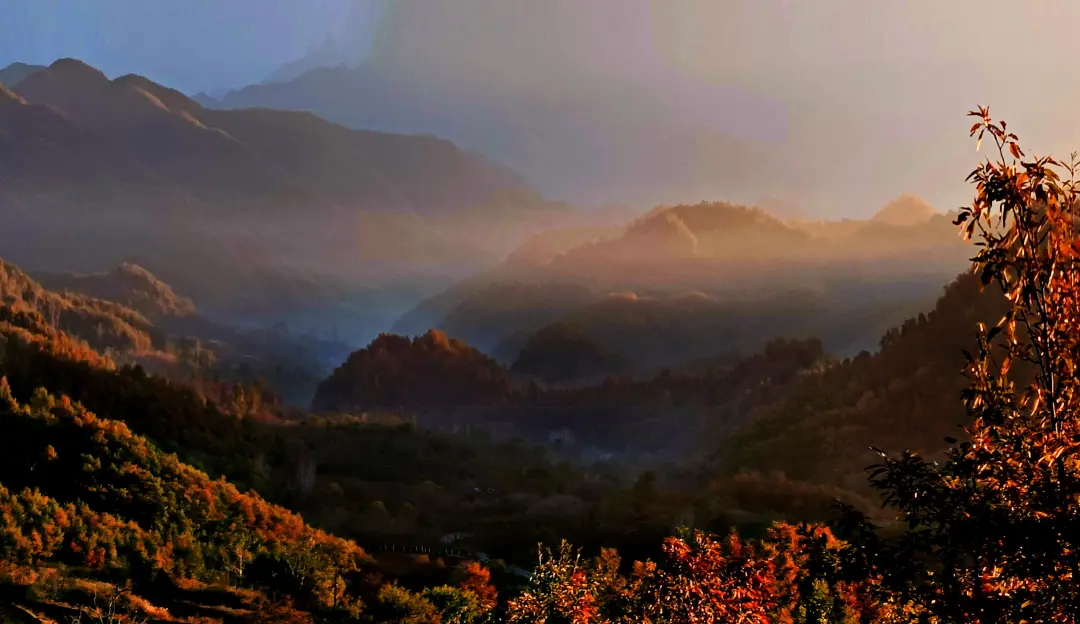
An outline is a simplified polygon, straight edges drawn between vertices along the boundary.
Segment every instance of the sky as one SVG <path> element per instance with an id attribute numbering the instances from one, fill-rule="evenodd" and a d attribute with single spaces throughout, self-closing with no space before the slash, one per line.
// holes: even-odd
<path id="1" fill-rule="evenodd" d="M 81 59 L 113 77 L 133 72 L 189 93 L 226 90 L 257 82 L 287 62 L 299 59 L 346 23 L 351 10 L 359 13 L 353 18 L 377 19 L 377 4 L 347 0 L 0 0 L 0 66 L 16 61 L 47 65 L 58 58 L 69 57 Z"/>
<path id="2" fill-rule="evenodd" d="M 675 117 L 780 144 L 833 166 L 816 168 L 801 190 L 850 188 L 859 205 L 881 204 L 901 192 L 915 192 L 945 211 L 968 199 L 968 188 L 955 184 L 957 162 L 975 162 L 973 145 L 967 140 L 964 113 L 978 104 L 989 104 L 1041 152 L 1066 153 L 1080 144 L 1073 111 L 1080 89 L 1073 78 L 1072 40 L 1080 20 L 1080 0 L 395 0 L 377 36 L 395 38 L 394 49 L 403 72 L 441 72 L 455 63 L 479 75 L 543 95 L 560 88 L 564 67 L 573 66 L 580 74 L 627 81 L 665 96 Z M 0 0 L 0 62 L 46 63 L 63 56 L 78 57 L 112 76 L 134 72 L 189 93 L 220 90 L 257 82 L 337 34 L 354 50 L 367 48 L 373 28 L 356 28 L 356 23 L 372 25 L 383 15 L 379 0 Z M 818 205 L 813 212 L 848 212 L 858 208 Z"/>
<path id="3" fill-rule="evenodd" d="M 944 211 L 970 200 L 970 190 L 961 180 L 978 162 L 965 113 L 983 103 L 1010 122 L 1030 149 L 1064 155 L 1080 145 L 1073 109 L 1080 91 L 1075 78 L 1072 44 L 1080 19 L 1080 0 L 544 0 L 398 0 L 380 36 L 394 37 L 402 73 L 455 74 L 455 65 L 538 94 L 558 92 L 566 66 L 600 79 L 623 78 L 663 95 L 673 119 L 710 126 L 787 148 L 807 159 L 797 193 L 816 200 L 807 212 L 824 216 L 867 214 L 905 191 L 919 194 Z"/>

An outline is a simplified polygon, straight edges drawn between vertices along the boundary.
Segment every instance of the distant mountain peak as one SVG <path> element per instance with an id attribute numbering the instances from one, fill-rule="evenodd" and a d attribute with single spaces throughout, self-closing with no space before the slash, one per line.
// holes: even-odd
<path id="1" fill-rule="evenodd" d="M 217 108 L 222 103 L 214 97 L 204 92 L 200 92 L 190 97 L 190 99 L 205 108 Z"/>
<path id="2" fill-rule="evenodd" d="M 0 83 L 12 89 L 16 87 L 25 78 L 45 68 L 44 66 L 34 65 L 19 62 L 15 62 L 0 70 Z"/>
<path id="3" fill-rule="evenodd" d="M 181 92 L 163 86 L 141 76 L 129 74 L 111 81 L 104 73 L 81 61 L 70 59 L 61 59 L 44 69 L 29 76 L 14 91 L 29 103 L 46 105 L 101 132 L 110 132 L 119 128 L 140 127 L 143 134 L 149 129 L 141 124 L 181 120 L 186 124 L 205 129 L 204 125 L 195 116 L 204 109 Z"/>
<path id="4" fill-rule="evenodd" d="M 666 212 L 658 219 L 645 220 L 641 225 L 628 231 L 635 233 L 644 233 L 648 235 L 654 234 L 658 236 L 667 238 L 676 245 L 685 245 L 689 254 L 693 255 L 696 251 L 699 242 L 697 237 L 680 216 L 674 212 Z"/>
<path id="5" fill-rule="evenodd" d="M 71 58 L 62 58 L 52 63 L 48 68 L 52 73 L 57 73 L 69 77 L 76 77 L 104 81 L 108 81 L 107 76 L 100 70 L 82 61 Z"/>
<path id="6" fill-rule="evenodd" d="M 112 80 L 114 85 L 135 89 L 143 92 L 170 110 L 177 112 L 195 112 L 202 108 L 201 104 L 179 91 L 159 84 L 137 74 L 127 74 Z"/>
<path id="7" fill-rule="evenodd" d="M 921 224 L 929 220 L 938 214 L 936 210 L 922 199 L 912 194 L 903 194 L 887 204 L 874 215 L 871 220 L 875 222 L 890 225 L 905 226 Z"/>
<path id="8" fill-rule="evenodd" d="M 27 64 L 22 62 L 14 62 L 0 70 L 0 72 L 7 72 L 19 70 L 22 71 L 34 71 L 45 68 L 44 66 Z"/>

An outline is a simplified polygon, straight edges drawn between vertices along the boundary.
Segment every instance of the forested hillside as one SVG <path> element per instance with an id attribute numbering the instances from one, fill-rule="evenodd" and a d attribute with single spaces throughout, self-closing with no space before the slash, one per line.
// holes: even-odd
<path id="1" fill-rule="evenodd" d="M 30 314 L 39 332 L 64 334 L 81 341 L 120 364 L 138 364 L 149 371 L 192 386 L 202 397 L 210 397 L 243 411 L 260 411 L 263 402 L 307 405 L 324 371 L 323 360 L 343 357 L 348 351 L 347 346 L 310 337 L 290 335 L 286 330 L 243 330 L 211 321 L 200 314 L 192 302 L 140 266 L 125 265 L 105 274 L 46 274 L 38 276 L 58 290 L 50 290 L 17 267 L 0 258 L 0 292 L 7 304 L 7 314 Z"/>
<path id="2" fill-rule="evenodd" d="M 555 323 L 540 330 L 528 338 L 509 369 L 517 375 L 535 377 L 552 384 L 565 383 L 578 383 L 628 373 L 634 369 L 631 362 L 608 351 L 571 326 L 564 323 Z"/>
<path id="3" fill-rule="evenodd" d="M 434 330 L 414 339 L 386 334 L 379 337 L 366 348 L 355 352 L 321 384 L 313 402 L 315 409 L 362 410 L 377 408 L 409 408 L 497 403 L 511 391 L 511 383 L 502 367 L 465 343 L 448 338 L 444 333 Z"/>
<path id="4" fill-rule="evenodd" d="M 518 438 L 546 446 L 559 456 L 587 462 L 599 459 L 615 460 L 632 473 L 667 462 L 687 465 L 712 450 L 711 441 L 733 433 L 756 407 L 776 401 L 798 386 L 798 380 L 828 365 L 829 359 L 818 340 L 773 340 L 759 353 L 698 363 L 690 370 L 631 375 L 626 361 L 604 353 L 572 333 L 560 336 L 542 335 L 522 352 L 522 357 L 511 367 L 502 366 L 464 343 L 435 330 L 415 339 L 386 334 L 354 353 L 319 386 L 313 405 L 318 411 L 387 412 L 414 417 L 421 426 L 450 431 L 483 431 L 499 440 Z"/>
<path id="5" fill-rule="evenodd" d="M 56 293 L 45 289 L 20 269 L 0 259 L 0 295 L 8 312 L 34 314 L 48 320 L 51 326 L 85 341 L 98 350 L 140 353 L 163 347 L 163 337 L 142 314 L 113 301 L 99 299 L 76 293 Z"/>
<path id="6" fill-rule="evenodd" d="M 966 384 L 963 374 L 964 351 L 975 348 L 975 328 L 979 322 L 991 324 L 1004 314 L 1008 303 L 995 291 L 981 290 L 978 276 L 968 272 L 948 286 L 932 311 L 910 319 L 881 337 L 880 351 L 851 358 L 809 378 L 782 400 L 759 408 L 749 429 L 724 443 L 720 458 L 728 470 L 778 471 L 805 479 L 853 488 L 866 487 L 863 467 L 874 460 L 871 445 L 893 451 L 911 449 L 935 457 L 948 448 L 946 437 L 961 437 L 968 418 L 957 397 Z"/>
<path id="7" fill-rule="evenodd" d="M 45 287 L 54 291 L 69 291 L 119 303 L 137 311 L 149 319 L 160 322 L 165 319 L 190 317 L 198 313 L 195 303 L 188 297 L 180 295 L 171 287 L 142 267 L 129 263 L 124 263 L 110 271 L 90 274 L 70 273 L 51 273 L 36 275 L 36 279 Z"/>
<path id="8" fill-rule="evenodd" d="M 456 561 L 486 551 L 527 565 L 538 542 L 570 536 L 580 543 L 598 541 L 645 553 L 671 526 L 688 499 L 625 491 L 618 475 L 588 475 L 571 466 L 553 464 L 539 448 L 421 431 L 394 416 L 367 415 L 286 423 L 241 408 L 230 395 L 224 403 L 200 394 L 194 382 L 181 383 L 146 374 L 140 366 L 120 365 L 52 325 L 41 312 L 9 294 L 37 293 L 35 301 L 65 300 L 7 264 L 8 282 L 20 285 L 6 290 L 0 337 L 4 419 L 12 426 L 0 470 L 9 540 L 2 542 L 5 599 L 30 612 L 65 618 L 103 605 L 160 619 L 200 617 L 303 622 L 309 612 L 321 618 L 360 617 L 372 622 L 395 622 L 403 610 L 422 608 L 449 615 L 466 603 L 481 612 L 494 605 L 488 570 Z M 356 537 L 375 549 L 373 554 L 304 525 L 298 516 L 263 501 L 255 491 L 300 512 L 339 534 Z M 510 567 L 495 561 L 495 577 L 504 588 L 521 582 Z M 440 545 L 445 535 L 459 535 L 456 542 Z M 426 558 L 434 548 L 444 554 Z"/>
<path id="9" fill-rule="evenodd" d="M 132 605 L 158 618 L 172 610 L 188 610 L 187 615 L 220 615 L 222 610 L 201 606 L 200 594 L 213 594 L 203 582 L 218 578 L 240 582 L 245 576 L 265 582 L 276 577 L 282 583 L 274 588 L 307 610 L 357 610 L 358 604 L 345 593 L 369 559 L 359 547 L 306 526 L 300 517 L 206 475 L 157 449 L 143 437 L 134 435 L 122 421 L 103 420 L 67 399 L 37 392 L 29 404 L 17 403 L 6 383 L 0 385 L 0 415 L 7 428 L 0 465 L 0 504 L 5 510 L 5 583 L 29 582 L 44 598 L 65 599 L 69 592 L 78 595 L 91 580 L 130 579 L 135 597 Z M 258 609 L 257 597 L 234 591 L 230 598 L 250 610 Z"/>
<path id="10" fill-rule="evenodd" d="M 10 287 L 5 293 L 0 339 L 0 414 L 12 434 L 3 438 L 0 484 L 6 538 L 0 542 L 4 601 L 23 611 L 66 619 L 108 605 L 119 617 L 128 612 L 161 620 L 202 617 L 215 621 L 304 621 L 311 616 L 393 622 L 399 610 L 426 599 L 392 583 L 392 578 L 463 584 L 472 590 L 447 586 L 430 590 L 430 599 L 444 610 L 475 602 L 480 611 L 490 607 L 493 594 L 484 569 L 419 563 L 378 561 L 353 543 L 334 538 L 305 524 L 298 515 L 264 501 L 251 486 L 302 507 L 316 503 L 303 475 L 309 456 L 300 450 L 317 448 L 318 424 L 298 430 L 265 425 L 202 398 L 190 387 L 147 375 L 138 367 L 119 367 L 84 342 L 57 329 L 37 310 L 12 297 Z M 388 425 L 358 431 L 349 441 L 391 451 L 387 456 L 407 467 L 409 457 L 400 453 L 418 436 Z M 6 265 L 9 285 L 18 279 L 22 290 L 51 296 L 16 269 Z M 445 443 L 433 447 L 427 457 L 449 462 Z M 435 490 L 445 481 L 435 472 L 422 473 Z M 402 478 L 393 468 L 372 479 Z M 221 479 L 239 482 L 239 489 Z"/>

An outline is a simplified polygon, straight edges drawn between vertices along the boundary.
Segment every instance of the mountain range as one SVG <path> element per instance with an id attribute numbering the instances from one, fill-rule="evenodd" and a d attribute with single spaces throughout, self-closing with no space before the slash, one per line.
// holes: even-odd
<path id="1" fill-rule="evenodd" d="M 709 97 L 720 107 L 746 105 L 717 89 L 697 89 L 693 97 L 674 97 L 616 72 L 597 69 L 603 45 L 574 26 L 581 14 L 568 6 L 545 3 L 527 9 L 484 0 L 449 7 L 407 2 L 389 3 L 370 49 L 362 59 L 322 48 L 279 71 L 271 80 L 232 91 L 219 99 L 199 96 L 206 106 L 233 109 L 257 107 L 309 111 L 352 128 L 411 133 L 429 133 L 444 137 L 524 173 L 543 194 L 588 207 L 619 200 L 643 207 L 695 198 L 722 197 L 751 202 L 766 194 L 783 193 L 791 180 L 789 173 L 763 163 L 777 163 L 776 149 L 703 122 L 698 115 L 684 120 L 680 108 Z M 555 31 L 561 33 L 558 50 L 547 44 Z M 591 20 L 604 10 L 598 5 L 587 10 Z M 469 32 L 465 39 L 450 33 Z"/>
<path id="2" fill-rule="evenodd" d="M 310 114 L 261 109 L 237 111 L 209 110 L 179 92 L 132 74 L 110 80 L 100 71 L 74 59 L 62 59 L 45 68 L 8 67 L 3 75 L 20 78 L 0 92 L 0 205 L 6 220 L 0 243 L 6 256 L 38 271 L 104 270 L 128 260 L 143 265 L 190 294 L 208 311 L 226 311 L 244 318 L 265 311 L 285 318 L 315 288 L 336 300 L 393 282 L 404 292 L 427 288 L 430 280 L 458 276 L 500 259 L 528 234 L 577 217 L 571 206 L 546 201 L 517 173 L 437 137 L 353 131 Z M 294 302 L 276 295 L 297 290 Z"/>
<path id="3" fill-rule="evenodd" d="M 288 82 L 253 85 L 228 94 L 217 102 L 203 99 L 205 105 L 228 109 L 260 107 L 311 112 L 350 127 L 395 132 L 420 132 L 444 136 L 527 174 L 544 194 L 583 205 L 597 205 L 614 199 L 643 206 L 674 202 L 682 198 L 732 197 L 749 202 L 783 181 L 757 164 L 771 157 L 765 148 L 701 126 L 681 127 L 670 123 L 652 121 L 644 111 L 631 116 L 595 109 L 594 99 L 609 103 L 638 102 L 650 96 L 630 87 L 591 84 L 583 87 L 597 93 L 585 95 L 577 84 L 566 86 L 542 105 L 516 94 L 472 92 L 460 85 L 411 84 L 407 78 L 367 66 L 316 68 Z"/>
<path id="4" fill-rule="evenodd" d="M 172 89 L 132 75 L 112 79 L 80 61 L 64 59 L 44 68 L 13 66 L 4 71 L 20 80 L 0 95 L 0 206 L 9 221 L 0 239 L 5 255 L 38 272 L 102 271 L 127 262 L 144 266 L 193 298 L 202 312 L 230 321 L 335 328 L 350 341 L 363 342 L 401 318 L 393 330 L 415 335 L 442 324 L 471 294 L 472 285 L 493 286 L 496 298 L 509 296 L 506 285 L 572 284 L 599 298 L 622 290 L 660 299 L 696 291 L 721 301 L 772 298 L 797 290 L 831 291 L 849 284 L 912 278 L 935 287 L 955 274 L 969 255 L 945 217 L 915 196 L 903 196 L 872 219 L 818 222 L 801 219 L 791 202 L 775 199 L 766 202 L 778 215 L 757 208 L 723 203 L 665 205 L 639 216 L 624 208 L 590 214 L 545 198 L 520 174 L 438 137 L 351 130 L 308 113 L 258 108 L 212 110 Z M 450 325 L 446 330 L 490 352 L 501 344 L 521 344 L 522 331 L 533 332 L 571 312 L 557 297 L 550 302 L 559 310 L 513 326 L 494 322 L 482 335 Z M 312 80 L 317 73 L 368 72 L 379 62 L 398 69 L 386 75 L 402 81 L 401 64 L 414 62 L 379 43 L 364 66 L 311 71 L 295 80 Z M 737 165 L 705 173 L 720 186 L 729 173 L 745 181 L 757 162 L 736 149 L 723 150 Z M 687 172 L 686 164 L 636 147 L 605 143 L 596 164 L 613 155 L 644 154 Z M 507 107 L 500 99 L 491 105 L 533 115 L 532 107 Z M 483 127 L 498 129 L 500 117 L 483 117 Z M 402 318 L 417 301 L 447 290 Z M 570 179 L 592 179 L 593 172 L 580 168 Z M 549 111 L 561 124 L 567 117 L 558 105 Z M 674 143 L 691 148 L 698 139 L 688 136 Z M 510 142 L 524 137 L 509 131 L 500 135 Z M 491 309 L 483 299 L 464 308 Z M 618 136 L 640 136 L 622 126 Z M 590 119 L 587 133 L 604 124 Z M 372 101 L 394 92 L 378 89 Z M 548 154 L 553 162 L 582 168 Z M 617 124 L 638 122 L 618 116 Z"/>
<path id="5" fill-rule="evenodd" d="M 950 219 L 915 197 L 902 197 L 885 208 L 886 218 L 816 222 L 779 218 L 757 208 L 717 202 L 660 207 L 617 228 L 560 229 L 532 237 L 500 266 L 461 282 L 419 304 L 395 323 L 391 331 L 412 336 L 437 327 L 509 365 L 534 333 L 550 325 L 565 323 L 605 349 L 648 370 L 723 353 L 747 353 L 775 336 L 822 338 L 831 352 L 849 354 L 874 347 L 881 332 L 932 304 L 941 287 L 966 266 L 973 249 L 957 235 Z"/>
<path id="6" fill-rule="evenodd" d="M 34 73 L 45 68 L 44 66 L 21 63 L 14 63 L 6 67 L 0 69 L 0 84 L 6 85 L 9 89 L 16 86 L 24 79 Z"/>
<path id="7" fill-rule="evenodd" d="M 469 207 L 503 191 L 532 192 L 525 181 L 518 175 L 434 137 L 398 136 L 346 130 L 310 115 L 269 111 L 208 111 L 180 93 L 131 74 L 110 81 L 103 73 L 76 60 L 64 59 L 23 78 L 11 91 L 22 103 L 9 97 L 4 111 L 5 125 L 24 124 L 24 133 L 5 133 L 5 153 L 20 155 L 3 163 L 15 182 L 35 190 L 65 174 L 71 184 L 96 178 L 38 164 L 63 161 L 57 157 L 66 140 L 80 139 L 87 152 L 85 161 L 96 161 L 100 176 L 109 175 L 116 192 L 129 185 L 153 195 L 144 199 L 214 215 L 226 200 L 233 215 L 255 209 L 264 214 L 303 208 L 316 214 L 360 208 L 435 213 Z M 47 130 L 54 133 L 55 142 L 31 143 Z"/>

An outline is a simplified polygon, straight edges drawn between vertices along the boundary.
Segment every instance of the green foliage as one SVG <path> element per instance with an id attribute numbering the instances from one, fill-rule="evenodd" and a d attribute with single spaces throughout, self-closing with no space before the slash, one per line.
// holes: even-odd
<path id="1" fill-rule="evenodd" d="M 377 600 L 371 607 L 368 614 L 373 621 L 388 622 L 399 622 L 403 624 L 441 624 L 441 619 L 438 611 L 434 604 L 423 596 L 411 592 L 395 584 L 384 585 L 379 592 Z"/>
<path id="2" fill-rule="evenodd" d="M 422 594 L 423 598 L 433 606 L 444 624 L 479 624 L 485 621 L 490 611 L 490 607 L 483 602 L 480 597 L 469 590 L 450 586 L 439 586 L 425 589 Z"/>

